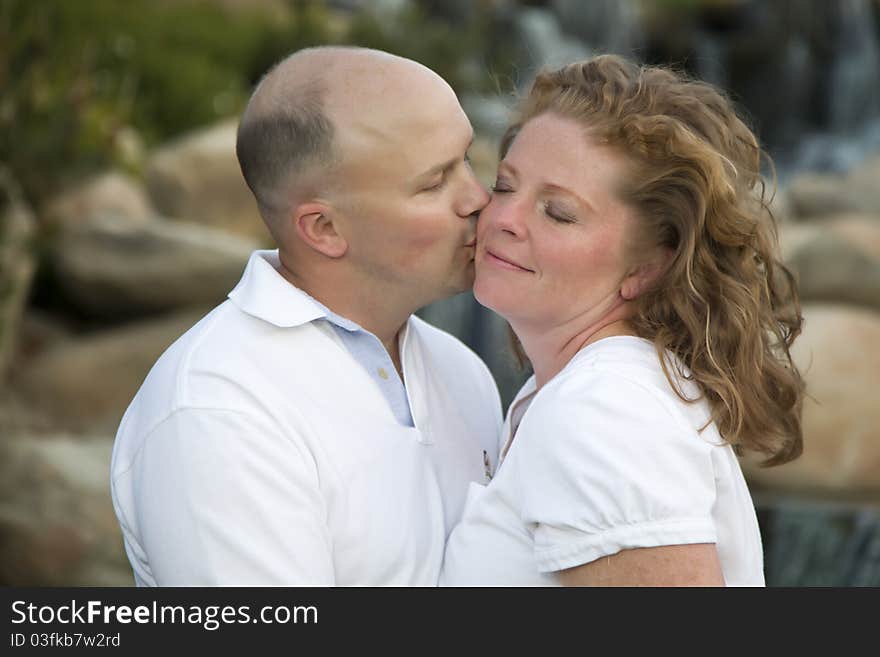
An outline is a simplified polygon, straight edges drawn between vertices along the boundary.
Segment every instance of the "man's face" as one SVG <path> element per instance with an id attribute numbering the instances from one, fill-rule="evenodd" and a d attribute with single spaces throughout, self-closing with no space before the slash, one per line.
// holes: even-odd
<path id="1" fill-rule="evenodd" d="M 473 134 L 470 124 L 449 87 L 424 94 L 413 93 L 411 99 L 377 115 L 367 116 L 339 139 L 344 159 L 338 175 L 337 205 L 342 219 L 341 228 L 349 246 L 346 256 L 360 279 L 418 307 L 470 289 L 473 283 L 476 215 L 488 201 L 488 195 L 476 179 L 466 159 Z"/>

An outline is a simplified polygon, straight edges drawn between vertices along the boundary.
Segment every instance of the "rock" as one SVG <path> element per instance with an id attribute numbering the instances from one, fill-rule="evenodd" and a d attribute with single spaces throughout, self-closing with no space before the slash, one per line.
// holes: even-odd
<path id="1" fill-rule="evenodd" d="M 51 426 L 74 432 L 95 431 L 114 434 L 125 410 L 153 364 L 165 349 L 204 315 L 204 310 L 200 309 L 133 324 L 66 341 L 33 358 L 21 371 L 17 382 L 20 394 L 31 408 L 39 408 Z"/>
<path id="2" fill-rule="evenodd" d="M 844 213 L 826 216 L 814 221 L 802 223 L 787 223 L 781 226 L 779 231 L 780 245 L 784 260 L 789 260 L 798 250 L 811 241 L 821 239 L 829 235 L 844 240 L 870 257 L 880 259 L 880 215 L 874 215 L 855 213 Z"/>
<path id="3" fill-rule="evenodd" d="M 42 213 L 44 220 L 51 226 L 62 228 L 81 224 L 96 216 L 111 214 L 130 223 L 144 223 L 156 216 L 156 211 L 151 205 L 143 186 L 133 178 L 121 172 L 112 171 L 96 177 L 83 184 L 67 190 L 47 203 Z"/>
<path id="4" fill-rule="evenodd" d="M 866 193 L 873 201 L 870 210 L 880 215 L 880 153 L 879 151 L 852 169 L 848 177 L 853 186 Z"/>
<path id="5" fill-rule="evenodd" d="M 823 301 L 852 304 L 880 309 L 880 222 L 868 217 L 850 215 L 828 220 L 818 224 L 798 225 L 787 226 L 780 232 L 783 258 L 797 276 L 801 299 L 807 301 Z"/>
<path id="6" fill-rule="evenodd" d="M 841 190 L 844 183 L 844 176 L 832 174 L 804 173 L 794 177 L 788 187 L 789 195 L 794 216 L 803 219 L 855 210 L 852 199 L 848 198 Z"/>
<path id="7" fill-rule="evenodd" d="M 35 260 L 32 241 L 35 233 L 35 222 L 32 212 L 25 203 L 20 190 L 8 171 L 0 166 L 0 388 L 15 351 L 16 338 L 35 268 Z"/>
<path id="8" fill-rule="evenodd" d="M 823 231 L 827 231 L 827 226 L 818 222 L 814 223 L 789 223 L 779 226 L 779 244 L 781 260 L 790 266 L 791 260 L 796 253 L 806 245 L 815 240 L 821 238 Z"/>
<path id="9" fill-rule="evenodd" d="M 807 219 L 825 215 L 850 212 L 880 215 L 880 155 L 859 164 L 847 174 L 826 174 L 806 173 L 795 176 L 788 187 L 793 213 L 796 217 Z"/>
<path id="10" fill-rule="evenodd" d="M 206 225 L 258 240 L 261 244 L 270 245 L 272 241 L 260 216 L 254 199 L 243 178 L 235 153 L 237 120 L 232 120 L 192 133 L 159 149 L 149 158 L 147 168 L 147 187 L 152 201 L 162 215 Z"/>
<path id="11" fill-rule="evenodd" d="M 820 239 L 811 241 L 796 252 L 789 263 L 797 275 L 801 297 L 805 300 L 849 303 L 880 309 L 880 260 L 869 257 L 860 250 L 843 239 L 832 235 Z"/>
<path id="12" fill-rule="evenodd" d="M 19 342 L 16 355 L 20 361 L 24 362 L 38 354 L 71 338 L 73 333 L 65 317 L 38 309 L 29 306 L 23 313 L 19 335 Z"/>
<path id="13" fill-rule="evenodd" d="M 5 437 L 0 443 L 0 537 L 0 584 L 7 586 L 132 586 L 133 578 L 124 550 L 121 534 L 113 509 L 109 489 L 109 474 L 112 439 L 107 437 L 76 439 L 63 435 L 38 437 Z"/>
<path id="14" fill-rule="evenodd" d="M 803 417 L 804 450 L 802 456 L 791 463 L 772 468 L 757 468 L 750 458 L 744 461 L 744 469 L 751 484 L 772 490 L 836 496 L 880 497 L 880 408 L 877 402 L 877 391 L 880 386 L 880 313 L 871 310 L 829 305 L 806 305 L 804 309 L 805 324 L 803 333 L 795 342 L 792 355 L 805 378 L 809 397 L 804 400 Z"/>
<path id="15" fill-rule="evenodd" d="M 876 215 L 847 214 L 827 218 L 826 223 L 833 234 L 840 237 L 867 255 L 880 261 L 880 212 Z"/>
<path id="16" fill-rule="evenodd" d="M 118 319 L 185 307 L 213 305 L 222 300 L 239 279 L 251 252 L 257 247 L 256 243 L 212 228 L 183 222 L 154 221 L 133 225 L 115 215 L 101 215 L 64 231 L 54 247 L 51 266 L 66 297 L 82 312 L 92 317 Z"/>
<path id="17" fill-rule="evenodd" d="M 791 203 L 787 189 L 778 185 L 769 203 L 770 210 L 778 224 L 789 223 L 792 217 L 792 212 Z M 768 192 L 772 189 L 768 181 L 767 186 Z"/>

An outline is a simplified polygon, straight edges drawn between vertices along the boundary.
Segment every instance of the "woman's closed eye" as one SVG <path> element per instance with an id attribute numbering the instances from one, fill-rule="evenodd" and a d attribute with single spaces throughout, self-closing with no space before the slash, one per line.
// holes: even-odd
<path id="1" fill-rule="evenodd" d="M 577 220 L 574 214 L 550 202 L 546 202 L 544 205 L 544 211 L 553 220 L 560 223 L 576 223 Z"/>

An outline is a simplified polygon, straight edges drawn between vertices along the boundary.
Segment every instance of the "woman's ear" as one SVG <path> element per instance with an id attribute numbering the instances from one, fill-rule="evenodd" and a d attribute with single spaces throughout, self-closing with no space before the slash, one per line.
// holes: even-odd
<path id="1" fill-rule="evenodd" d="M 326 203 L 316 202 L 307 202 L 294 207 L 291 217 L 296 234 L 306 245 L 330 258 L 338 258 L 343 256 L 349 247 L 347 241 L 339 230 L 339 222 L 332 207 Z"/>
<path id="2" fill-rule="evenodd" d="M 674 253 L 670 248 L 660 247 L 651 259 L 633 267 L 621 283 L 620 294 L 626 300 L 635 300 L 655 285 L 671 265 Z"/>

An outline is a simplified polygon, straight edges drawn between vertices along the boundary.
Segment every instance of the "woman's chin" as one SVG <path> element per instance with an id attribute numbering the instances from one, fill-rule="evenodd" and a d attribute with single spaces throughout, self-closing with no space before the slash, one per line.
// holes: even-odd
<path id="1" fill-rule="evenodd" d="M 506 317 L 507 311 L 511 310 L 510 306 L 512 301 L 509 297 L 511 296 L 509 291 L 499 290 L 497 282 L 489 282 L 485 277 L 481 279 L 478 270 L 475 280 L 473 290 L 473 294 L 478 303 L 504 317 Z"/>

